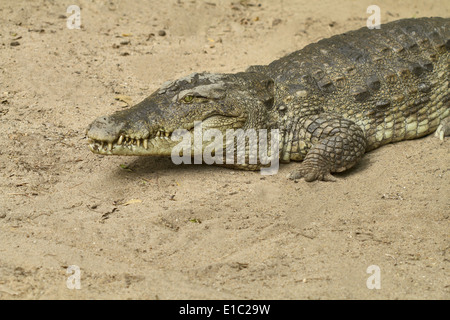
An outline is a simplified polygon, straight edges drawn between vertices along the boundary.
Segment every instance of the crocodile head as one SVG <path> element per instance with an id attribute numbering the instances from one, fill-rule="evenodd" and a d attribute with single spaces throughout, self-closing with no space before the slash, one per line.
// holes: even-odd
<path id="1" fill-rule="evenodd" d="M 184 129 L 193 136 L 194 128 L 194 122 L 201 121 L 203 129 L 218 129 L 225 134 L 227 129 L 270 128 L 270 124 L 274 121 L 272 113 L 274 97 L 273 81 L 260 73 L 245 72 L 247 73 L 227 74 L 196 73 L 177 80 L 164 83 L 160 89 L 138 104 L 128 109 L 120 111 L 108 116 L 101 116 L 91 123 L 87 129 L 86 134 L 89 139 L 90 149 L 95 153 L 107 155 L 133 155 L 170 156 L 172 149 L 179 142 L 171 140 L 171 134 L 178 129 Z"/>

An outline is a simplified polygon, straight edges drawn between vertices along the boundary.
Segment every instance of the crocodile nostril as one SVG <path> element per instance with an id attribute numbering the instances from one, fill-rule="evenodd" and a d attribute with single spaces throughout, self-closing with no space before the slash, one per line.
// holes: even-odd
<path id="1" fill-rule="evenodd" d="M 106 116 L 101 116 L 92 122 L 87 129 L 87 136 L 92 139 L 102 141 L 108 142 L 112 142 L 116 140 L 119 136 L 120 131 L 125 124 L 116 122 L 112 117 Z"/>

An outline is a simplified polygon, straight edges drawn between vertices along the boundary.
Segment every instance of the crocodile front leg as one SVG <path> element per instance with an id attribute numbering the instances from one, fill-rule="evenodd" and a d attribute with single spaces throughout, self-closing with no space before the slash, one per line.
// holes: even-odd
<path id="1" fill-rule="evenodd" d="M 360 127 L 353 122 L 337 115 L 323 113 L 322 114 L 310 117 L 300 122 L 298 132 L 298 147 L 299 153 L 306 153 L 303 162 L 297 166 L 300 166 L 290 174 L 289 178 L 293 180 L 303 177 L 307 181 L 321 180 L 328 181 L 333 181 L 335 180 L 331 173 L 344 171 L 355 165 L 361 158 L 365 152 L 366 144 L 364 133 Z"/>

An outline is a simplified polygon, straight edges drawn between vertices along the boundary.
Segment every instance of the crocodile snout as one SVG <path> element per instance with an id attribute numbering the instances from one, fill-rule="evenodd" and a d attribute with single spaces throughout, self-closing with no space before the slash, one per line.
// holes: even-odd
<path id="1" fill-rule="evenodd" d="M 94 120 L 89 126 L 86 131 L 87 137 L 93 140 L 103 141 L 108 142 L 113 142 L 118 139 L 120 131 L 121 131 L 124 125 L 123 123 L 119 123 L 115 121 L 109 116 L 101 116 Z"/>

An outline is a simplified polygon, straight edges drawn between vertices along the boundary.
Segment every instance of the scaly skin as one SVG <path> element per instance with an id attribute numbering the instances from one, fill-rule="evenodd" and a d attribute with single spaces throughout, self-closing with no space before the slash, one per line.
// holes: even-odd
<path id="1" fill-rule="evenodd" d="M 450 60 L 450 18 L 421 18 L 395 21 L 372 30 L 364 28 L 322 40 L 264 66 L 252 66 L 245 73 L 231 74 L 196 74 L 168 83 L 141 103 L 127 110 L 96 119 L 87 130 L 93 152 L 104 154 L 133 155 L 169 155 L 176 142 L 164 137 L 178 128 L 189 129 L 192 135 L 194 121 L 203 121 L 203 129 L 216 128 L 225 133 L 225 129 L 280 129 L 280 158 L 281 162 L 303 161 L 290 176 L 293 180 L 302 177 L 307 181 L 335 179 L 329 173 L 345 171 L 356 164 L 365 153 L 388 143 L 421 137 L 434 132 L 441 138 L 450 134 L 450 92 L 449 88 Z M 258 169 L 260 164 L 252 165 L 232 165 L 241 169 Z M 132 141 L 126 145 L 126 136 Z"/>

